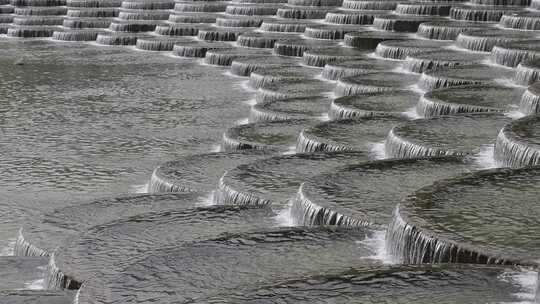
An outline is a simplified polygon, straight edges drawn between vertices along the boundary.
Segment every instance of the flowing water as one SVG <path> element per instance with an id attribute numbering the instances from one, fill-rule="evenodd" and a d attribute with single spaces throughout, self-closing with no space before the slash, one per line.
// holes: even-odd
<path id="1" fill-rule="evenodd" d="M 540 303 L 538 213 L 540 138 L 538 70 L 538 1 L 517 0 L 429 1 L 359 0 L 237 0 L 231 1 L 111 0 L 0 0 L 0 147 L 0 304 L 322 303 Z"/>

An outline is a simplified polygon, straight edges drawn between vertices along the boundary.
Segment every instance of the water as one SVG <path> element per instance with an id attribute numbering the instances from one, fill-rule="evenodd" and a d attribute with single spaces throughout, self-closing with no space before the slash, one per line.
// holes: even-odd
<path id="1" fill-rule="evenodd" d="M 494 155 L 497 162 L 500 166 L 517 167 L 522 167 L 540 164 L 540 145 L 538 129 L 540 125 L 537 116 L 530 116 L 515 121 L 505 126 L 500 132 L 497 138 Z"/>
<path id="2" fill-rule="evenodd" d="M 536 209 L 530 202 L 534 201 L 537 194 L 538 172 L 536 168 L 512 171 L 508 169 L 496 169 L 492 171 L 482 171 L 426 187 L 402 202 L 395 212 L 387 234 L 387 244 L 389 251 L 399 259 L 407 263 L 436 262 L 478 262 L 492 264 L 510 264 L 535 265 L 538 258 L 535 251 L 528 250 L 539 240 L 534 237 L 537 218 Z M 511 199 L 519 196 L 519 200 Z"/>
<path id="3" fill-rule="evenodd" d="M 342 303 L 419 302 L 468 303 L 532 301 L 537 283 L 535 179 L 529 175 L 512 180 L 520 171 L 509 171 L 491 181 L 482 170 L 501 165 L 498 159 L 507 158 L 519 166 L 535 157 L 536 141 L 534 118 L 512 121 L 519 98 L 523 113 L 535 113 L 536 88 L 531 86 L 522 97 L 523 83 L 534 79 L 534 65 L 519 55 L 523 50 L 506 42 L 533 39 L 536 33 L 501 28 L 490 22 L 474 23 L 439 17 L 460 9 L 489 20 L 501 12 L 521 9 L 500 6 L 520 1 L 473 0 L 485 6 L 464 6 L 446 1 L 435 3 L 359 0 L 251 0 L 187 2 L 166 0 L 15 0 L 17 16 L 0 17 L 0 21 L 17 23 L 0 27 L 0 32 L 16 36 L 55 38 L 41 41 L 0 38 L 2 128 L 0 240 L 5 257 L 0 289 L 0 302 L 9 304 L 120 303 Z M 519 61 L 524 76 L 482 59 L 488 54 L 467 52 L 447 41 L 468 35 L 469 48 L 491 52 L 509 66 Z M 463 265 L 402 265 L 403 260 L 522 264 L 530 267 Z M 469 155 L 465 158 L 390 159 L 386 158 L 417 156 L 422 149 Z M 410 212 L 411 193 L 418 199 L 441 202 L 437 207 Z M 463 182 L 466 187 L 429 196 L 431 187 L 449 187 Z M 502 26 L 520 27 L 508 20 L 534 17 L 534 13 L 503 18 Z M 505 133 L 505 149 L 499 149 L 496 135 Z M 441 116 L 427 121 L 416 113 L 417 106 L 425 116 Z M 501 113 L 467 114 L 479 110 L 505 111 Z M 536 52 L 529 42 L 524 48 L 527 54 Z M 34 291 L 35 287 L 58 291 Z"/>

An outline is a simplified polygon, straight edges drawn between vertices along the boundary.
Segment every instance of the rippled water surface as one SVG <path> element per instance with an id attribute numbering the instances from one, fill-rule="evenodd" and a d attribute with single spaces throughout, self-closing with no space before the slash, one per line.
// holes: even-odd
<path id="1" fill-rule="evenodd" d="M 246 106 L 240 102 L 248 96 L 218 69 L 200 65 L 193 61 L 184 61 L 161 55 L 121 48 L 104 47 L 87 44 L 60 44 L 47 41 L 24 41 L 3 39 L 0 44 L 0 61 L 3 68 L 0 72 L 1 124 L 2 135 L 0 141 L 2 153 L 0 157 L 1 173 L 2 217 L 4 221 L 0 239 L 8 239 L 19 225 L 10 222 L 45 208 L 60 206 L 63 201 L 133 191 L 132 186 L 145 183 L 148 175 L 159 164 L 182 155 L 206 151 L 219 140 L 223 128 L 230 125 L 246 112 Z"/>

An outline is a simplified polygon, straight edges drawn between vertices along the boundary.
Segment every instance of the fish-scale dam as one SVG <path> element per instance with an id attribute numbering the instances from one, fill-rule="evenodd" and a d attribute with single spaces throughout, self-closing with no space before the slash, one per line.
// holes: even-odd
<path id="1" fill-rule="evenodd" d="M 11 304 L 344 303 L 540 303 L 540 0 L 229 0 L 0 0 L 0 217 L 0 304 Z"/>

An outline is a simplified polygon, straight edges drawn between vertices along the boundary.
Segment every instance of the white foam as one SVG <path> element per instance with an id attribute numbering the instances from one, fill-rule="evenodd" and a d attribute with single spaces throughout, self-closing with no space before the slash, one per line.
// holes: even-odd
<path id="1" fill-rule="evenodd" d="M 25 289 L 28 290 L 43 290 L 45 289 L 44 278 L 42 278 L 29 282 L 25 283 Z"/>
<path id="2" fill-rule="evenodd" d="M 517 119 L 519 119 L 526 116 L 525 114 L 517 110 L 512 110 L 508 112 L 507 112 L 504 114 L 505 116 L 510 118 L 514 120 Z"/>
<path id="3" fill-rule="evenodd" d="M 408 87 L 408 89 L 412 91 L 423 95 L 423 93 L 424 95 L 427 91 L 419 87 L 418 84 L 415 84 Z"/>
<path id="4" fill-rule="evenodd" d="M 322 114 L 318 117 L 316 118 L 324 122 L 330 121 L 330 118 L 329 113 L 324 113 Z"/>
<path id="5" fill-rule="evenodd" d="M 235 125 L 239 126 L 240 125 L 245 125 L 249 123 L 249 118 L 244 118 L 240 119 L 237 119 L 239 120 L 235 121 Z"/>
<path id="6" fill-rule="evenodd" d="M 276 225 L 280 227 L 290 227 L 297 226 L 291 214 L 292 200 L 292 199 L 288 200 L 288 201 L 286 206 L 276 212 L 277 214 L 274 218 L 275 222 L 276 220 Z"/>
<path id="7" fill-rule="evenodd" d="M 132 191 L 135 193 L 148 193 L 149 191 L 149 183 L 147 182 L 148 183 L 137 185 L 135 185 L 131 186 Z"/>
<path id="8" fill-rule="evenodd" d="M 73 304 L 79 304 L 79 300 L 80 294 L 81 289 L 79 289 L 76 294 L 73 301 Z"/>
<path id="9" fill-rule="evenodd" d="M 480 152 L 473 156 L 473 158 L 476 164 L 482 169 L 488 169 L 495 168 L 499 167 L 496 162 L 494 156 L 494 144 L 488 144 L 490 145 L 485 145 L 481 146 Z"/>
<path id="10" fill-rule="evenodd" d="M 239 87 L 244 90 L 248 92 L 254 93 L 257 92 L 257 89 L 255 89 L 250 86 L 249 85 L 249 79 L 248 81 L 244 81 L 238 84 Z"/>
<path id="11" fill-rule="evenodd" d="M 386 231 L 375 231 L 372 235 L 360 241 L 357 241 L 357 243 L 366 246 L 372 250 L 374 254 L 370 256 L 362 257 L 362 259 L 376 260 L 381 262 L 383 264 L 395 264 L 391 258 L 387 253 L 386 246 Z"/>
<path id="12" fill-rule="evenodd" d="M 215 205 L 215 191 L 216 190 L 212 191 L 207 195 L 206 195 L 200 203 L 201 206 L 210 206 Z"/>
<path id="13" fill-rule="evenodd" d="M 7 241 L 7 245 L 3 248 L 0 251 L 0 256 L 13 256 L 14 254 L 14 250 L 16 242 L 16 238 L 12 238 L 14 239 L 8 239 Z"/>
<path id="14" fill-rule="evenodd" d="M 522 269 L 516 270 L 507 271 L 498 277 L 500 280 L 514 284 L 520 287 L 520 291 L 514 295 L 521 301 L 511 303 L 530 304 L 535 304 L 536 291 L 538 282 L 538 272 L 528 269 Z"/>
<path id="15" fill-rule="evenodd" d="M 384 140 L 380 142 L 368 143 L 369 149 L 369 154 L 374 156 L 375 159 L 378 160 L 386 159 L 387 158 L 386 154 L 385 145 L 385 140 Z"/>
<path id="16" fill-rule="evenodd" d="M 214 153 L 221 152 L 221 145 L 219 144 L 215 145 L 214 144 L 210 150 L 210 152 Z"/>
<path id="17" fill-rule="evenodd" d="M 416 109 L 416 106 L 414 106 L 408 109 L 408 110 L 403 112 L 402 114 L 407 118 L 412 120 L 424 118 L 420 115 L 419 115 Z"/>
<path id="18" fill-rule="evenodd" d="M 291 155 L 296 154 L 296 146 L 289 146 L 287 150 L 283 152 L 282 151 L 282 155 Z"/>
<path id="19" fill-rule="evenodd" d="M 401 65 L 391 70 L 391 72 L 393 72 L 403 74 L 409 74 L 418 76 L 420 74 L 407 70 L 402 66 L 404 65 Z"/>
<path id="20" fill-rule="evenodd" d="M 252 98 L 254 99 L 250 99 L 243 102 L 246 104 L 252 106 L 257 104 L 257 103 L 256 99 Z"/>

